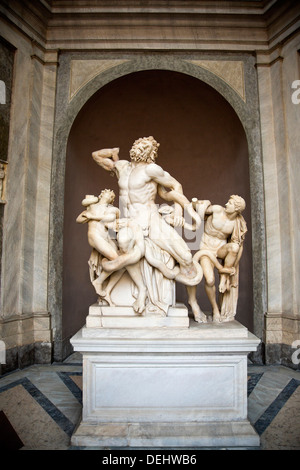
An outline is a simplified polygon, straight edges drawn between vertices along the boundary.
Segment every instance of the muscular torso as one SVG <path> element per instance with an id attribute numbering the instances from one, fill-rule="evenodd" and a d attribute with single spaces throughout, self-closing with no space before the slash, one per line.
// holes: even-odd
<path id="1" fill-rule="evenodd" d="M 159 185 L 167 189 L 172 190 L 179 194 L 183 194 L 181 184 L 158 165 L 154 163 L 134 162 L 130 162 L 126 160 L 112 160 L 108 158 L 101 159 L 96 151 L 94 158 L 100 166 L 109 171 L 114 171 L 117 175 L 119 187 L 119 199 L 122 217 L 127 217 L 132 219 L 142 230 L 142 235 L 149 238 L 161 249 L 167 252 L 181 264 L 190 265 L 192 261 L 192 255 L 186 243 L 173 227 L 166 222 L 161 216 L 155 201 Z"/>
<path id="2" fill-rule="evenodd" d="M 227 239 L 232 232 L 234 227 L 235 221 L 228 218 L 224 209 L 222 207 L 221 210 L 215 211 L 213 213 L 209 218 L 210 220 L 207 226 L 207 233 L 222 239 Z"/>
<path id="3" fill-rule="evenodd" d="M 216 250 L 225 244 L 232 233 L 234 227 L 235 221 L 228 218 L 225 210 L 221 206 L 217 206 L 216 208 L 208 218 L 205 223 L 204 233 L 201 244 L 201 248 L 210 248 Z"/>
<path id="4" fill-rule="evenodd" d="M 152 212 L 157 210 L 155 203 L 155 199 L 157 194 L 157 184 L 147 173 L 148 164 L 140 164 L 135 166 L 126 161 L 119 161 L 116 165 L 116 169 L 118 178 L 120 199 L 125 213 L 124 215 L 135 219 L 145 230 L 149 225 L 149 218 Z"/>

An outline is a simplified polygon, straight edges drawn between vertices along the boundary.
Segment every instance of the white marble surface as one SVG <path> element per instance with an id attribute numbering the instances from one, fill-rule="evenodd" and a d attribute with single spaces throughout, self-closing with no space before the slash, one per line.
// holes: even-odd
<path id="1" fill-rule="evenodd" d="M 195 423 L 185 424 L 179 423 L 145 424 L 134 423 L 126 424 L 108 424 L 92 426 L 88 424 L 81 424 L 72 438 L 72 445 L 85 446 L 117 447 L 136 448 L 141 447 L 149 449 L 151 447 L 168 449 L 182 447 L 193 447 L 197 448 L 204 447 L 212 448 L 217 447 L 259 447 L 259 439 L 255 431 L 248 421 L 246 421 Z"/>
<path id="2" fill-rule="evenodd" d="M 233 344 L 231 340 L 235 339 L 238 344 L 240 340 L 246 340 L 249 344 L 250 348 L 256 347 L 258 339 L 248 331 L 248 329 L 236 321 L 224 323 L 217 323 L 211 322 L 203 324 L 198 324 L 194 320 L 190 319 L 189 329 L 182 329 L 170 330 L 166 328 L 158 329 L 141 328 L 136 330 L 132 329 L 88 328 L 85 327 L 72 337 L 72 343 L 77 349 L 89 344 L 89 339 L 95 338 L 96 344 L 102 344 L 99 342 L 109 340 L 122 341 L 123 344 L 126 339 L 130 343 L 142 341 L 148 341 L 175 340 L 185 342 L 193 340 L 196 342 L 206 344 L 208 340 L 213 339 L 225 344 L 229 341 Z"/>
<path id="3" fill-rule="evenodd" d="M 188 328 L 189 326 L 188 310 L 185 305 L 181 304 L 171 307 L 169 307 L 167 316 L 155 315 L 136 314 L 131 306 L 103 306 L 98 304 L 94 304 L 89 309 L 89 314 L 86 319 L 86 328 L 83 334 L 84 336 L 89 337 L 89 328 L 121 329 L 136 328 L 140 329 L 149 328 Z"/>
<path id="4" fill-rule="evenodd" d="M 235 321 L 224 324 L 195 324 L 189 329 L 114 329 L 86 328 L 78 332 L 71 340 L 75 351 L 83 353 L 83 409 L 82 422 L 72 438 L 73 445 L 92 445 L 143 446 L 168 445 L 173 446 L 196 445 L 259 445 L 259 440 L 247 419 L 247 354 L 256 349 L 260 341 L 240 324 Z"/>
<path id="5" fill-rule="evenodd" d="M 246 387 L 247 375 L 245 371 L 245 362 L 241 355 L 229 356 L 217 354 L 213 356 L 210 354 L 201 356 L 181 353 L 175 356 L 157 353 L 154 355 L 118 356 L 104 355 L 87 355 L 84 359 L 86 395 L 83 407 L 83 421 L 88 422 L 94 421 L 105 422 L 172 422 L 227 421 L 237 419 L 246 419 L 247 413 Z"/>

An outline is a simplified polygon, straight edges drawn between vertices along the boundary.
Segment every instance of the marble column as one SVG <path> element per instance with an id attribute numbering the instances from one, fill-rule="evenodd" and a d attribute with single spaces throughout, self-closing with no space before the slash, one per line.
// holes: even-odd
<path id="1" fill-rule="evenodd" d="M 271 363 L 280 362 L 293 366 L 291 359 L 293 351 L 292 343 L 300 338 L 299 293 L 300 271 L 299 258 L 297 251 L 299 244 L 299 212 L 297 204 L 297 196 L 299 185 L 299 133 L 300 105 L 292 102 L 293 81 L 297 79 L 299 58 L 297 50 L 300 46 L 300 36 L 299 34 L 268 54 L 259 54 L 257 62 L 261 120 L 266 211 L 267 265 L 268 305 L 265 321 L 266 361 Z"/>
<path id="2" fill-rule="evenodd" d="M 14 31 L 3 22 L 1 31 L 6 40 L 15 47 L 14 74 L 14 92 L 11 112 L 6 189 L 6 201 L 3 224 L 3 249 L 1 283 L 2 287 L 1 304 L 0 335 L 6 346 L 6 362 L 5 371 L 35 362 L 49 362 L 51 358 L 51 332 L 50 317 L 47 306 L 49 209 L 52 144 L 57 61 L 55 52 L 47 53 L 21 33 Z"/>

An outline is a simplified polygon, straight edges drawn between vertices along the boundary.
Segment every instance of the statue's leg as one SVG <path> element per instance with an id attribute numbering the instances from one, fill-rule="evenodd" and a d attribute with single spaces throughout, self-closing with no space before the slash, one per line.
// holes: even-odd
<path id="1" fill-rule="evenodd" d="M 236 243 L 228 243 L 218 250 L 217 257 L 224 259 L 224 270 L 220 272 L 219 293 L 223 293 L 230 288 L 229 276 L 234 274 L 235 270 L 234 265 L 236 261 L 240 246 Z"/>
<path id="2" fill-rule="evenodd" d="M 114 306 L 114 304 L 112 301 L 110 296 L 111 292 L 115 286 L 122 276 L 125 271 L 125 269 L 121 269 L 121 270 L 115 272 L 111 274 L 110 272 L 110 277 L 108 283 L 106 287 L 102 292 L 104 300 L 106 300 L 110 306 Z"/>
<path id="3" fill-rule="evenodd" d="M 163 261 L 153 256 L 150 248 L 146 246 L 145 253 L 145 257 L 149 264 L 154 267 L 160 270 L 163 275 L 168 279 L 169 279 L 173 280 L 179 272 L 179 267 L 175 265 L 172 269 L 167 267 Z"/>
<path id="4" fill-rule="evenodd" d="M 110 260 L 113 260 L 117 258 L 118 254 L 115 246 L 114 245 L 109 243 L 108 241 L 101 237 L 92 237 L 94 238 L 89 238 L 89 242 L 92 247 L 102 255 Z"/>
<path id="5" fill-rule="evenodd" d="M 188 300 L 189 305 L 191 306 L 195 321 L 200 323 L 204 322 L 203 323 L 207 322 L 207 318 L 206 316 L 201 310 L 198 304 L 196 297 L 197 286 L 187 286 Z"/>
<path id="6" fill-rule="evenodd" d="M 106 294 L 106 290 L 103 289 L 103 284 L 106 279 L 112 274 L 103 270 L 102 270 L 98 278 L 93 281 L 93 284 L 97 293 L 100 297 L 104 297 Z"/>
<path id="7" fill-rule="evenodd" d="M 201 264 L 203 271 L 205 279 L 205 290 L 212 307 L 213 321 L 217 322 L 220 321 L 220 313 L 216 298 L 215 278 L 214 271 L 214 265 L 208 257 L 204 256 L 201 259 Z"/>
<path id="8" fill-rule="evenodd" d="M 163 250 L 170 254 L 180 265 L 189 266 L 193 266 L 192 260 L 192 256 L 191 252 L 186 243 L 183 239 L 176 231 L 176 230 L 163 220 L 160 216 L 155 214 L 151 218 L 151 223 L 149 229 L 149 238 L 159 247 Z"/>
<path id="9" fill-rule="evenodd" d="M 147 290 L 145 285 L 143 281 L 140 264 L 138 261 L 138 263 L 126 267 L 127 270 L 133 281 L 136 285 L 138 290 L 138 295 L 136 300 L 133 305 L 133 307 L 135 312 L 140 314 L 145 310 L 146 304 L 147 294 Z"/>
<path id="10" fill-rule="evenodd" d="M 108 260 L 104 258 L 103 257 L 102 263 L 103 269 L 104 269 L 109 272 L 111 272 L 116 271 L 133 264 L 137 263 L 141 258 L 141 254 L 140 250 L 136 245 L 130 252 L 121 254 L 115 259 L 113 260 Z"/>

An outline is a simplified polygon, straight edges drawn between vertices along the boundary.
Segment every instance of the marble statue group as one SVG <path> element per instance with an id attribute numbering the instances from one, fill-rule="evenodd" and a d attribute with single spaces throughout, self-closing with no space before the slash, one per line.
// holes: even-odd
<path id="1" fill-rule="evenodd" d="M 134 299 L 131 306 L 135 315 L 152 315 L 167 316 L 169 307 L 175 305 L 175 283 L 179 282 L 187 286 L 188 300 L 196 322 L 207 322 L 208 318 L 198 304 L 196 296 L 197 285 L 204 279 L 206 292 L 212 308 L 212 318 L 214 322 L 231 321 L 235 318 L 238 296 L 239 264 L 243 249 L 243 243 L 247 229 L 245 221 L 241 214 L 245 207 L 245 199 L 236 195 L 231 195 L 225 206 L 215 205 L 207 200 L 187 199 L 180 183 L 156 163 L 159 143 L 151 136 L 137 139 L 130 150 L 130 161 L 119 159 L 119 148 L 103 149 L 93 152 L 92 158 L 101 167 L 117 176 L 119 189 L 119 203 L 117 208 L 114 204 L 116 194 L 110 189 L 103 189 L 99 196 L 86 195 L 82 203 L 84 210 L 77 218 L 77 223 L 88 223 L 88 241 L 92 249 L 89 261 L 90 278 L 97 294 L 99 305 L 125 305 L 121 294 L 117 302 L 112 300 L 112 293 L 125 273 L 129 275 L 128 286 Z M 179 227 L 193 231 L 203 229 L 200 245 L 194 254 L 180 233 Z M 160 207 L 156 202 L 157 195 L 167 202 Z M 216 287 L 216 270 L 219 274 L 219 287 Z M 187 223 L 186 213 L 191 223 Z"/>

